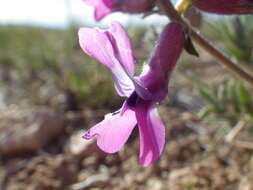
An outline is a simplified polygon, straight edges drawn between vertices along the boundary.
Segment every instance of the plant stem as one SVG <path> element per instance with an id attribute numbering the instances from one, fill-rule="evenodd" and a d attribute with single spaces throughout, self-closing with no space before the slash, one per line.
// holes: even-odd
<path id="1" fill-rule="evenodd" d="M 185 22 L 175 9 L 170 0 L 159 0 L 160 6 L 163 10 L 166 15 L 172 20 L 179 22 L 185 27 L 185 31 L 188 32 L 192 39 L 200 46 L 207 51 L 207 52 L 218 60 L 224 65 L 228 67 L 231 70 L 236 73 L 242 78 L 246 80 L 252 85 L 253 85 L 253 76 L 246 72 L 242 69 L 227 56 L 223 54 L 220 50 L 215 47 L 198 32 L 196 31 L 190 26 Z"/>

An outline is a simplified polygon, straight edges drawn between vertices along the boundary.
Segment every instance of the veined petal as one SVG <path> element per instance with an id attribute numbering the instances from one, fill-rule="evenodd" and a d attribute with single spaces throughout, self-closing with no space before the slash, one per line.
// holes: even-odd
<path id="1" fill-rule="evenodd" d="M 115 54 L 118 59 L 125 69 L 129 74 L 129 75 L 133 76 L 135 71 L 135 59 L 133 55 L 131 44 L 129 37 L 122 25 L 117 22 L 112 22 L 108 31 L 113 37 L 113 39 L 112 40 L 116 42 L 114 43 L 112 43 L 115 51 Z"/>
<path id="2" fill-rule="evenodd" d="M 84 27 L 79 30 L 79 39 L 80 45 L 84 52 L 98 61 L 105 65 L 110 71 L 112 73 L 116 88 L 116 89 L 120 96 L 124 96 L 129 97 L 134 90 L 134 85 L 132 81 L 131 77 L 126 68 L 125 64 L 121 63 L 121 59 L 118 59 L 118 52 L 117 41 L 123 37 L 121 36 L 115 36 L 111 35 L 109 31 L 103 31 L 96 28 L 92 28 Z M 135 64 L 132 62 L 133 66 Z"/>
<path id="3" fill-rule="evenodd" d="M 106 115 L 104 120 L 93 127 L 82 137 L 87 140 L 88 140 L 95 136 L 97 137 L 97 144 L 100 149 L 107 153 L 114 153 L 119 151 L 123 146 L 126 142 L 137 122 L 136 119 L 135 113 L 132 109 L 131 110 L 125 102 L 123 106 L 118 112 L 109 114 Z"/>
<path id="4" fill-rule="evenodd" d="M 149 101 L 139 100 L 136 107 L 136 116 L 138 124 L 140 136 L 140 164 L 144 166 L 148 166 L 156 160 L 157 160 L 161 153 L 162 153 L 165 142 L 165 128 L 163 123 L 159 116 L 154 102 Z"/>

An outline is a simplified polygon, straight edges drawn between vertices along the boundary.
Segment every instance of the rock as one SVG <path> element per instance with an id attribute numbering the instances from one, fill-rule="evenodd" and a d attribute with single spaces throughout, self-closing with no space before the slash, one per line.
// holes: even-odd
<path id="1" fill-rule="evenodd" d="M 103 186 L 107 184 L 109 180 L 109 175 L 107 174 L 99 174 L 91 176 L 90 177 L 85 180 L 85 181 L 74 184 L 71 186 L 70 187 L 71 190 L 75 190 L 90 189 L 92 187 L 99 187 Z"/>
<path id="2" fill-rule="evenodd" d="M 239 188 L 237 189 L 246 190 L 252 190 L 253 188 L 253 175 L 252 175 L 250 176 L 249 176 L 242 178 L 241 182 L 239 184 Z"/>
<path id="3" fill-rule="evenodd" d="M 180 190 L 185 188 L 186 187 L 190 189 L 192 188 L 201 187 L 205 189 L 208 187 L 208 180 L 203 177 L 199 176 L 195 174 L 193 169 L 189 167 L 187 167 L 185 168 L 177 169 L 172 171 L 169 176 L 169 187 L 174 189 L 176 190 Z"/>
<path id="4" fill-rule="evenodd" d="M 226 164 L 216 156 L 211 156 L 199 163 L 195 163 L 191 166 L 178 169 L 175 169 L 171 171 L 168 179 L 168 183 L 169 189 L 178 190 L 185 189 L 204 190 L 215 189 L 219 190 L 228 189 L 228 186 L 231 186 L 237 183 L 238 179 L 240 179 L 240 174 L 238 170 L 230 168 L 228 168 Z M 242 189 L 241 187 L 237 189 Z"/>
<path id="5" fill-rule="evenodd" d="M 5 182 L 6 171 L 4 167 L 0 167 L 0 190 L 4 189 L 3 188 L 4 180 Z"/>
<path id="6" fill-rule="evenodd" d="M 52 189 L 57 190 L 64 189 L 68 189 L 67 187 L 77 181 L 77 174 L 78 172 L 76 164 L 69 158 L 62 154 L 56 155 L 42 155 L 34 158 L 30 160 L 23 166 L 23 168 L 8 176 L 8 179 L 5 186 L 5 189 L 17 190 L 20 189 L 43 190 Z"/>
<path id="7" fill-rule="evenodd" d="M 167 188 L 163 188 L 163 184 L 161 180 L 158 178 L 156 178 L 152 177 L 154 178 L 149 178 L 148 182 L 147 180 L 147 185 L 149 189 L 156 190 L 166 189 Z"/>
<path id="8" fill-rule="evenodd" d="M 51 140 L 62 132 L 64 127 L 64 119 L 62 115 L 44 107 L 40 108 L 37 107 L 32 109 L 23 109 L 16 107 L 12 107 L 7 110 L 0 111 L 0 155 L 7 155 L 18 154 L 28 152 L 35 152 L 39 150 Z"/>

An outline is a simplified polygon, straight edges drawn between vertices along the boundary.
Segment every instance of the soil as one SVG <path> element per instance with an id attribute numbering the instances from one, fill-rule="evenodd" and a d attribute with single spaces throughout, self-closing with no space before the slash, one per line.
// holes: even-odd
<path id="1" fill-rule="evenodd" d="M 219 131 L 225 127 L 218 123 L 206 123 L 202 121 L 197 117 L 196 113 L 200 107 L 205 104 L 196 96 L 194 96 L 193 88 L 190 82 L 176 74 L 172 80 L 170 98 L 161 104 L 158 110 L 166 125 L 166 146 L 159 160 L 152 165 L 146 168 L 138 165 L 139 140 L 138 133 L 138 129 L 134 131 L 124 148 L 118 153 L 110 155 L 101 152 L 96 146 L 96 141 L 85 141 L 80 137 L 86 130 L 97 122 L 102 118 L 104 113 L 109 112 L 114 110 L 93 110 L 85 107 L 82 111 L 62 113 L 65 125 L 61 132 L 51 138 L 47 138 L 48 142 L 37 150 L 29 151 L 1 155 L 0 178 L 0 189 L 7 190 L 75 190 L 91 189 L 96 190 L 102 189 L 107 190 L 217 190 L 253 190 L 253 149 L 234 145 L 225 142 L 224 137 Z M 250 142 L 251 138 L 249 136 L 242 139 Z M 22 106 L 17 105 L 16 110 L 23 110 Z M 216 65 L 209 68 L 217 67 L 221 68 Z M 187 72 L 192 72 L 189 68 Z M 220 134 L 219 138 L 216 137 Z"/>

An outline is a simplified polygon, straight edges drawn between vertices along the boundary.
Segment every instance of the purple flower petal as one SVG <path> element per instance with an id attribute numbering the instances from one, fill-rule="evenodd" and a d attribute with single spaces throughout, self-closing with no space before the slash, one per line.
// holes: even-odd
<path id="1" fill-rule="evenodd" d="M 83 1 L 89 5 L 93 6 L 95 9 L 95 20 L 98 21 L 99 21 L 104 17 L 114 11 L 115 11 L 110 5 L 116 1 L 114 0 L 106 0 L 108 1 L 102 0 L 85 0 Z"/>
<path id="2" fill-rule="evenodd" d="M 140 164 L 144 166 L 148 166 L 156 160 L 157 160 L 163 150 L 163 149 L 165 142 L 165 128 L 163 123 L 159 116 L 154 102 L 139 100 L 136 107 L 136 115 L 138 123 L 140 135 Z"/>
<path id="3" fill-rule="evenodd" d="M 116 89 L 119 95 L 129 97 L 134 90 L 134 85 L 131 78 L 130 78 L 134 68 L 134 63 L 131 58 L 131 49 L 130 45 L 127 45 L 129 40 L 125 34 L 119 35 L 119 31 L 123 30 L 120 25 L 121 24 L 115 24 L 107 31 L 100 30 L 96 28 L 90 28 L 84 27 L 79 30 L 79 39 L 80 45 L 84 52 L 95 59 L 103 64 L 109 69 L 112 74 Z M 114 36 L 109 30 L 117 31 L 118 36 Z M 125 50 L 121 55 L 120 48 L 130 48 Z M 128 63 L 124 62 L 121 62 L 122 58 L 127 59 Z M 126 40 L 125 44 L 122 42 Z"/>
<path id="4" fill-rule="evenodd" d="M 97 22 L 110 13 L 116 11 L 120 11 L 130 13 L 140 13 L 150 11 L 155 5 L 155 0 L 112 0 L 84 0 L 87 4 L 92 5 L 95 9 L 95 18 Z"/>
<path id="5" fill-rule="evenodd" d="M 137 0 L 139 1 L 133 0 L 127 0 L 123 1 L 123 2 L 121 6 L 121 11 L 129 13 L 141 13 L 146 12 L 152 10 L 152 9 L 155 5 L 156 0 Z"/>
<path id="6" fill-rule="evenodd" d="M 124 104 L 120 110 L 116 113 L 107 114 L 104 120 L 93 127 L 82 137 L 87 140 L 88 140 L 95 136 L 97 137 L 97 144 L 100 149 L 107 153 L 114 153 L 119 151 L 123 146 L 126 142 L 137 122 L 136 119 L 135 113 L 132 109 L 128 108 L 127 104 L 125 102 Z"/>
<path id="7" fill-rule="evenodd" d="M 150 68 L 149 65 L 146 65 L 147 73 L 143 72 L 140 77 L 136 77 L 136 83 L 140 84 L 139 85 L 137 88 L 135 84 L 135 87 L 137 92 L 139 96 L 140 96 L 145 100 L 150 100 L 158 102 L 162 101 L 167 95 L 168 89 L 168 77 L 164 74 L 166 74 L 164 70 L 162 69 L 160 65 L 157 65 L 156 68 Z"/>
<path id="8" fill-rule="evenodd" d="M 234 14 L 252 14 L 253 12 L 253 1 L 251 0 L 192 0 L 193 5 L 199 9 L 210 13 L 221 14 L 225 14 L 229 15 Z"/>
<path id="9" fill-rule="evenodd" d="M 178 23 L 173 22 L 168 24 L 165 28 L 161 34 L 154 52 L 151 58 L 150 64 L 145 66 L 146 68 L 139 78 L 139 83 L 143 86 L 147 88 L 149 92 L 153 95 L 151 100 L 156 101 L 160 101 L 164 99 L 167 95 L 168 89 L 168 82 L 174 68 L 179 57 L 182 52 L 184 45 L 185 39 L 182 25 Z"/>
<path id="10" fill-rule="evenodd" d="M 116 57 L 117 57 L 120 62 L 124 67 L 125 69 L 129 74 L 129 75 L 133 76 L 135 71 L 135 59 L 133 55 L 131 44 L 129 37 L 122 25 L 117 22 L 113 22 L 110 24 L 110 28 L 108 29 L 108 33 L 110 33 L 112 35 L 112 44 L 114 48 Z M 114 40 L 115 42 L 114 44 L 113 42 Z"/>

